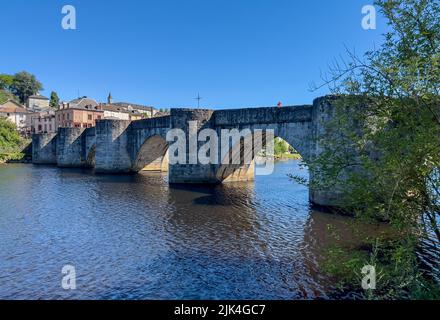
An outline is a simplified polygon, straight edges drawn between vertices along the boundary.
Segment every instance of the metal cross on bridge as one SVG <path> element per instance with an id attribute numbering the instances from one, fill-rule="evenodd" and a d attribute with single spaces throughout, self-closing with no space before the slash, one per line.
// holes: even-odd
<path id="1" fill-rule="evenodd" d="M 203 98 L 199 96 L 201 95 L 198 93 L 198 96 L 195 98 L 194 99 L 198 101 L 198 108 L 200 108 L 200 100 Z"/>

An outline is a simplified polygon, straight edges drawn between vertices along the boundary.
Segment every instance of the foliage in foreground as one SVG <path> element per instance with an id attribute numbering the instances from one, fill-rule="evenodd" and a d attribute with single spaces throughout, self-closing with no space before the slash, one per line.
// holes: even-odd
<path id="1" fill-rule="evenodd" d="M 316 186 L 325 189 L 337 184 L 341 176 L 347 179 L 341 187 L 345 196 L 341 201 L 342 206 L 355 214 L 358 220 L 369 221 L 388 221 L 397 235 L 393 240 L 365 239 L 365 246 L 368 250 L 345 250 L 342 246 L 330 249 L 326 269 L 341 278 L 345 286 L 359 286 L 360 265 L 373 264 L 378 272 L 378 290 L 365 292 L 365 298 L 440 298 L 439 280 L 440 275 L 427 272 L 421 268 L 417 253 L 421 241 L 430 241 L 434 251 L 440 247 L 440 98 L 440 4 L 438 0 L 402 0 L 384 1 L 380 0 L 376 2 L 388 21 L 391 31 L 385 35 L 385 40 L 380 49 L 368 52 L 361 58 L 349 51 L 350 62 L 336 62 L 325 82 L 336 96 L 335 119 L 328 127 L 329 132 L 338 137 L 337 144 L 327 138 L 325 145 L 327 151 L 308 165 L 314 170 L 321 173 L 322 181 Z M 438 264 L 440 252 L 434 252 L 434 264 Z"/>

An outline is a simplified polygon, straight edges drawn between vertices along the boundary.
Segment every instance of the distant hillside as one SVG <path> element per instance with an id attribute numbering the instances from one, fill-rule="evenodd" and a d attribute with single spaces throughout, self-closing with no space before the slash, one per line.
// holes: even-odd
<path id="1" fill-rule="evenodd" d="M 12 100 L 16 100 L 16 97 L 12 94 L 6 91 L 2 90 L 0 90 L 0 104 L 2 104 L 8 100 L 10 99 Z"/>

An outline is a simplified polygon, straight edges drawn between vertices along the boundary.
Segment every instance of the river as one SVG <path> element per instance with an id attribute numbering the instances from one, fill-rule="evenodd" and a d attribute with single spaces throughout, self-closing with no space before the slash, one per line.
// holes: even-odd
<path id="1" fill-rule="evenodd" d="M 308 205 L 308 188 L 288 180 L 287 173 L 308 176 L 307 170 L 300 168 L 298 160 L 276 162 L 274 174 L 267 176 L 257 176 L 254 183 L 232 183 L 215 186 L 172 187 L 168 185 L 166 174 L 144 172 L 133 176 L 113 175 L 96 175 L 87 170 L 16 164 L 0 166 L 0 299 L 298 299 L 331 298 L 334 284 L 331 279 L 319 266 L 323 246 L 328 241 L 327 228 L 329 224 L 344 225 L 349 218 L 312 211 Z M 74 265 L 76 273 L 76 290 L 66 290 L 61 287 L 62 271 L 64 265 Z"/>

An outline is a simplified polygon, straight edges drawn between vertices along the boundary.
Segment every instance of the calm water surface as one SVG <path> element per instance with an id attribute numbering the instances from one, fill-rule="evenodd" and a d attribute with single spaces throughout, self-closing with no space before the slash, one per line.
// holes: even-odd
<path id="1" fill-rule="evenodd" d="M 166 174 L 144 173 L 132 176 L 117 176 L 95 175 L 89 171 L 29 165 L 14 165 L 0 166 L 0 298 L 23 299 L 113 299 L 296 299 L 329 298 L 333 289 L 331 281 L 319 268 L 320 249 L 327 240 L 326 231 L 328 223 L 344 224 L 346 219 L 309 210 L 308 189 L 290 181 L 285 174 L 292 173 L 307 176 L 307 171 L 300 169 L 297 161 L 277 162 L 275 173 L 269 176 L 258 176 L 254 183 L 233 183 L 210 187 L 169 187 Z M 67 264 L 75 266 L 77 275 L 77 290 L 66 291 L 61 288 L 61 268 Z"/>

